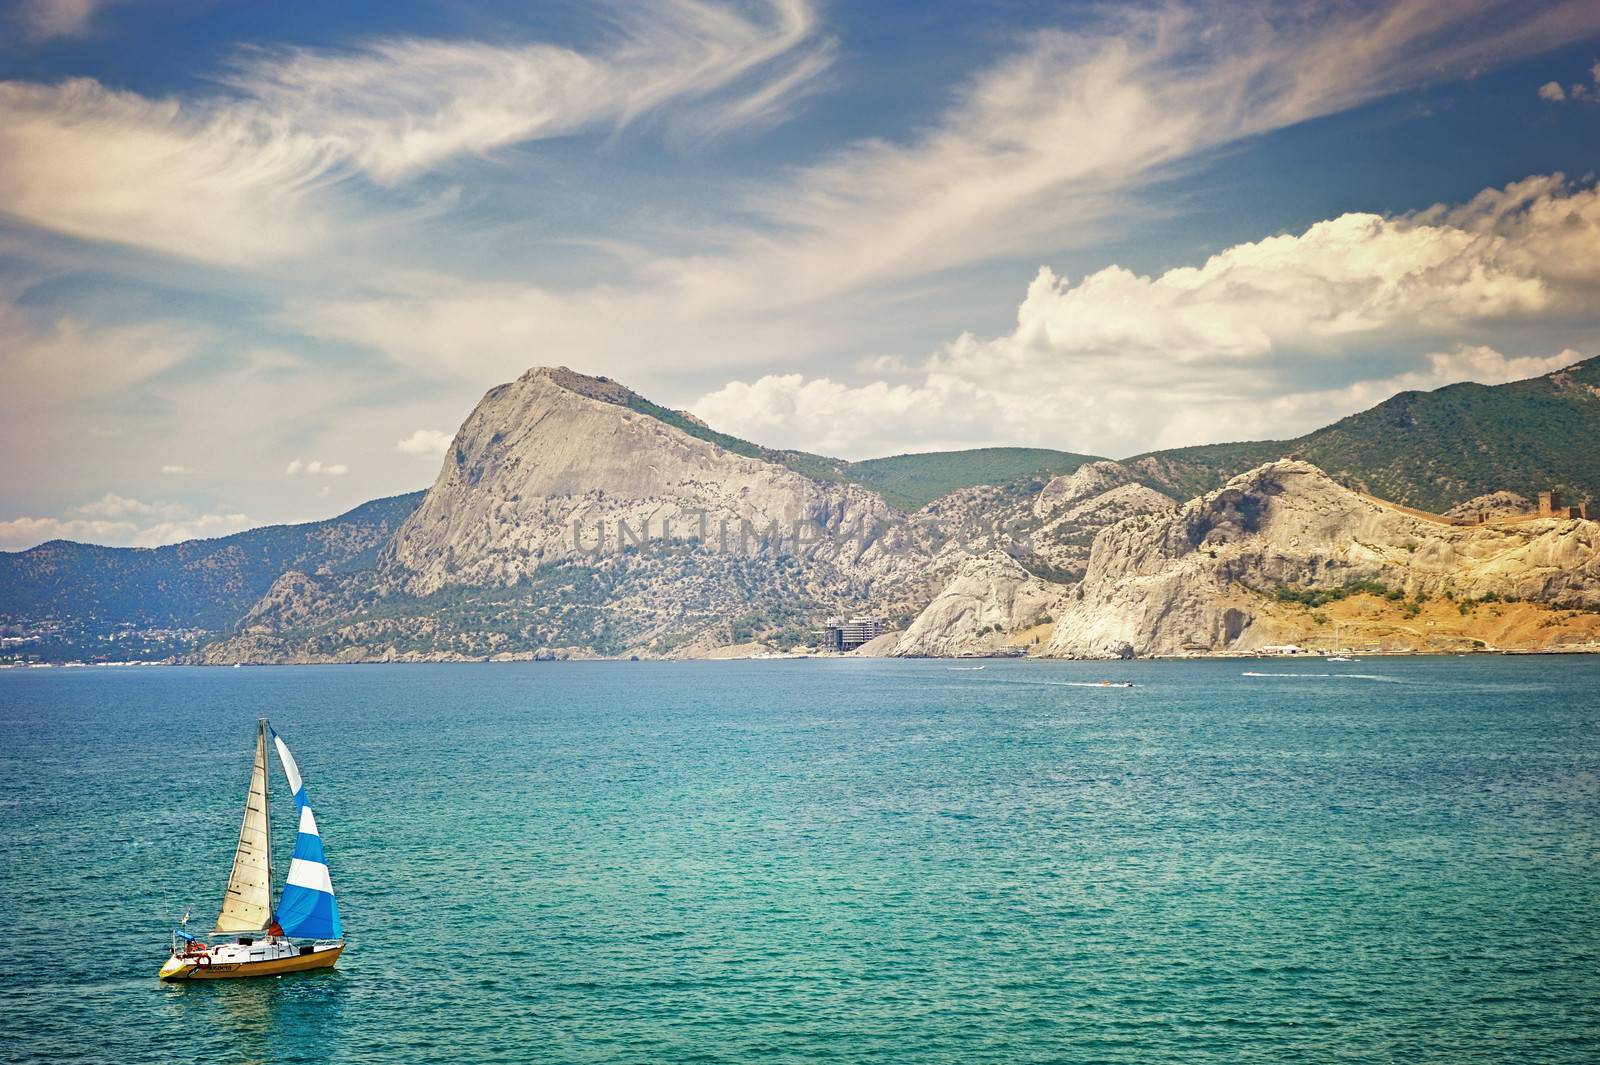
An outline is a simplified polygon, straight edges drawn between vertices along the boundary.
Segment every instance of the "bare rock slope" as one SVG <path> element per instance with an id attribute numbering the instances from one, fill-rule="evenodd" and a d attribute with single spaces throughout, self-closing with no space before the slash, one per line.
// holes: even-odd
<path id="1" fill-rule="evenodd" d="M 1294 634 L 1275 618 L 1271 604 L 1282 592 L 1348 588 L 1366 581 L 1413 600 L 1447 596 L 1465 600 L 1508 597 L 1582 609 L 1600 607 L 1600 526 L 1588 520 L 1556 519 L 1462 527 L 1430 521 L 1349 491 L 1308 463 L 1285 460 L 1262 465 L 1172 512 L 1132 517 L 1104 529 L 1095 539 L 1080 597 L 1067 599 L 1045 653 L 1073 657 L 1122 657 L 1261 648 Z"/>
<path id="2" fill-rule="evenodd" d="M 372 571 L 349 575 L 285 574 L 242 620 L 234 637 L 204 649 L 206 661 L 295 661 L 487 658 L 557 649 L 667 655 L 767 638 L 796 643 L 841 603 L 903 613 L 923 604 L 934 588 L 925 553 L 876 494 L 858 485 L 814 479 L 781 464 L 730 450 L 697 434 L 697 425 L 654 406 L 613 381 L 541 367 L 487 393 L 459 430 L 431 489 L 385 547 Z"/>
<path id="3" fill-rule="evenodd" d="M 797 555 L 827 563 L 864 582 L 900 573 L 904 554 L 880 542 L 892 513 L 879 496 L 857 485 L 819 482 L 777 464 L 733 453 L 626 405 L 633 393 L 618 384 L 557 368 L 538 368 L 488 392 L 458 432 L 435 483 L 386 551 L 383 564 L 414 594 L 427 594 L 451 584 L 505 585 L 545 564 L 594 554 L 602 524 L 615 549 L 619 537 L 699 539 L 730 550 L 775 535 L 798 543 Z"/>
<path id="4" fill-rule="evenodd" d="M 1070 578 L 1083 575 L 1094 540 L 1101 529 L 1132 516 L 1170 512 L 1178 505 L 1172 498 L 1135 481 L 1133 472 L 1122 464 L 1110 461 L 1087 463 L 1072 474 L 1056 478 L 1046 485 L 1034 502 L 1033 513 L 1038 523 L 1030 535 L 1033 552 L 1057 573 Z"/>
<path id="5" fill-rule="evenodd" d="M 901 657 L 934 657 L 981 653 L 1006 644 L 1007 634 L 1036 624 L 1060 596 L 1064 590 L 1031 574 L 1010 557 L 999 551 L 968 559 L 896 643 L 891 655 Z"/>

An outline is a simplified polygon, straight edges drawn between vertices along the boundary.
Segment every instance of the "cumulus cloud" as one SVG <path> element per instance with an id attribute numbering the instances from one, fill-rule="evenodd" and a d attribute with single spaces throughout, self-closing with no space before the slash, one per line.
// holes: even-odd
<path id="1" fill-rule="evenodd" d="M 65 539 L 113 546 L 154 547 L 196 538 L 224 536 L 253 527 L 260 523 L 243 513 L 225 508 L 199 514 L 186 504 L 170 502 L 148 502 L 108 492 L 99 499 L 86 503 L 59 517 L 21 517 L 0 521 L 0 550 L 22 550 L 53 539 Z"/>
<path id="2" fill-rule="evenodd" d="M 285 469 L 285 476 L 303 475 L 310 477 L 321 476 L 334 477 L 343 476 L 349 472 L 348 466 L 341 463 L 325 463 L 320 460 L 304 460 L 296 458 L 288 463 Z"/>
<path id="3" fill-rule="evenodd" d="M 1136 209 L 1136 191 L 1221 145 L 1324 115 L 1396 91 L 1538 50 L 1600 27 L 1600 7 L 1560 2 L 1528 11 L 1504 0 L 1447 4 L 1400 0 L 1391 4 L 1327 7 L 1309 15 L 1256 8 L 1169 5 L 1112 12 L 1078 32 L 1042 31 L 1023 37 L 1023 47 L 955 89 L 951 106 L 920 132 L 900 140 L 863 140 L 752 192 L 744 205 L 758 223 L 724 234 L 716 252 L 690 256 L 637 254 L 635 277 L 577 290 L 416 274 L 376 276 L 370 293 L 295 306 L 291 318 L 315 335 L 373 347 L 410 365 L 482 381 L 520 373 L 530 350 L 559 350 L 622 373 L 667 361 L 691 367 L 796 357 L 857 340 L 876 300 L 891 301 L 911 283 L 1001 257 L 1078 246 L 1103 234 L 1114 219 Z"/>
<path id="4" fill-rule="evenodd" d="M 108 492 L 99 499 L 82 505 L 76 510 L 79 514 L 93 518 L 117 519 L 135 517 L 157 517 L 165 519 L 177 519 L 190 514 L 189 509 L 180 504 L 166 503 L 148 503 Z"/>
<path id="5" fill-rule="evenodd" d="M 396 442 L 395 450 L 400 453 L 430 458 L 436 458 L 444 453 L 453 440 L 452 434 L 430 429 L 418 429 L 409 436 Z"/>
<path id="6" fill-rule="evenodd" d="M 1581 101 L 1594 102 L 1600 101 L 1600 62 L 1596 62 L 1589 72 L 1590 82 L 1575 82 L 1565 87 L 1558 81 L 1552 80 L 1540 86 L 1537 93 L 1541 99 L 1553 103 L 1577 102 Z"/>
<path id="7" fill-rule="evenodd" d="M 0 522 L 0 550 L 23 550 L 51 540 L 61 539 L 101 544 L 123 546 L 139 529 L 133 522 L 43 517 L 20 517 Z"/>
<path id="8" fill-rule="evenodd" d="M 1560 313 L 1590 314 L 1600 298 L 1600 190 L 1550 175 L 1486 191 L 1463 206 L 1434 208 L 1399 218 L 1350 213 L 1289 234 L 1230 247 L 1201 264 L 1147 277 L 1113 265 L 1074 282 L 1043 267 L 1027 290 L 1011 333 L 986 340 L 966 333 L 928 358 L 914 383 L 849 385 L 827 378 L 780 375 L 730 384 L 702 398 L 691 409 L 712 425 L 774 444 L 864 456 L 895 440 L 933 447 L 1028 441 L 1111 455 L 1220 439 L 1295 435 L 1409 388 L 1430 388 L 1462 379 L 1496 383 L 1549 372 L 1583 358 L 1578 352 L 1512 356 L 1459 338 L 1489 324 Z M 1400 353 L 1373 359 L 1376 347 Z"/>
<path id="9" fill-rule="evenodd" d="M 1535 315 L 1562 305 L 1584 307 L 1600 285 L 1600 191 L 1593 186 L 1571 188 L 1558 173 L 1487 191 L 1459 209 L 1438 208 L 1399 218 L 1353 213 L 1313 225 L 1301 234 L 1277 236 L 1227 249 L 1201 264 L 1146 277 L 1113 265 L 1073 283 L 1042 267 L 1019 309 L 1016 333 L 1004 341 L 1005 353 L 967 339 L 953 346 L 941 362 L 950 367 L 969 357 L 988 363 L 999 353 L 1029 364 L 1038 350 L 1084 358 L 1159 357 L 1162 366 L 1243 360 L 1294 347 L 1324 347 L 1349 337 L 1400 327 L 1433 331 L 1450 330 L 1470 321 Z"/>
<path id="10" fill-rule="evenodd" d="M 230 96 L 153 99 L 81 78 L 54 84 L 0 82 L 0 210 L 29 224 L 84 239 L 120 243 L 208 261 L 245 265 L 306 250 L 322 241 L 337 209 L 325 192 L 356 174 L 388 186 L 457 157 L 599 127 L 619 128 L 675 104 L 696 110 L 703 122 L 730 126 L 771 112 L 818 72 L 828 44 L 816 40 L 816 18 L 806 0 L 772 0 L 756 15 L 701 0 L 661 0 L 622 9 L 619 39 L 593 54 L 540 43 L 516 46 L 418 39 L 382 40 L 351 51 L 278 50 L 249 52 L 226 79 Z"/>

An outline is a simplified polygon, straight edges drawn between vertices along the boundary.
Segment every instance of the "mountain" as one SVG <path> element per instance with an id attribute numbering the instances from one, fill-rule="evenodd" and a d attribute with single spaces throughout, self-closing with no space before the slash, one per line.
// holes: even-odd
<path id="1" fill-rule="evenodd" d="M 958 451 L 908 454 L 841 464 L 842 473 L 851 480 L 879 493 L 886 501 L 908 512 L 918 510 L 935 500 L 964 488 L 1037 480 L 1041 485 L 1050 478 L 1074 471 L 1095 457 L 1047 449 L 998 447 Z"/>
<path id="2" fill-rule="evenodd" d="M 1572 518 L 1517 519 L 1469 526 L 1451 524 L 1353 492 L 1310 463 L 1285 460 L 1259 466 L 1173 511 L 1134 516 L 1106 528 L 1096 537 L 1084 581 L 1061 609 L 1045 653 L 1071 657 L 1125 657 L 1233 650 L 1248 651 L 1286 643 L 1383 649 L 1451 650 L 1494 645 L 1524 647 L 1591 645 L 1600 635 L 1600 523 Z M 1524 631 L 1512 631 L 1516 617 L 1502 624 L 1507 608 L 1529 623 Z"/>
<path id="3" fill-rule="evenodd" d="M 328 522 L 277 527 L 146 551 L 55 542 L 0 558 L 0 658 L 160 659 L 198 647 L 206 661 L 327 661 L 588 654 L 703 655 L 738 647 L 788 648 L 808 644 L 827 617 L 865 612 L 887 618 L 899 632 L 874 644 L 900 654 L 969 653 L 1034 643 L 1058 604 L 1090 595 L 1094 554 L 1110 530 L 1171 517 L 1182 500 L 1212 493 L 1242 474 L 1287 458 L 1315 463 L 1339 485 L 1400 504 L 1459 515 L 1516 514 L 1538 491 L 1555 488 L 1573 502 L 1600 494 L 1600 360 L 1501 386 L 1458 385 L 1428 393 L 1407 393 L 1296 440 L 1214 445 L 1149 453 L 1119 463 L 1045 449 L 1002 448 L 906 455 L 856 462 L 763 446 L 725 434 L 604 378 L 544 367 L 489 392 L 460 430 L 430 490 L 368 504 Z M 1057 654 L 1085 649 L 1063 641 L 1056 625 Z"/>
<path id="4" fill-rule="evenodd" d="M 220 538 L 187 541 L 154 549 L 105 547 L 55 540 L 22 552 L 0 552 L 0 631 L 5 633 L 8 652 L 54 660 L 154 660 L 187 650 L 227 630 L 260 599 L 286 569 L 328 574 L 364 569 L 374 563 L 381 548 L 422 500 L 421 492 L 370 501 L 330 520 L 301 524 L 267 526 Z"/>
<path id="5" fill-rule="evenodd" d="M 1043 480 L 1072 471 L 1095 457 L 1042 448 L 996 447 L 943 452 L 911 453 L 853 462 L 796 450 L 773 449 L 717 431 L 689 413 L 666 408 L 605 377 L 588 377 L 563 367 L 540 370 L 561 380 L 564 386 L 594 398 L 647 415 L 690 436 L 715 445 L 734 454 L 782 466 L 813 479 L 863 485 L 897 508 L 910 513 L 955 490 L 980 485 L 996 485 L 1035 478 Z"/>
<path id="6" fill-rule="evenodd" d="M 608 532 L 623 547 L 631 534 L 640 541 L 751 536 L 800 541 L 793 554 L 814 562 L 825 562 L 850 579 L 870 581 L 893 571 L 879 538 L 893 516 L 881 498 L 859 485 L 819 480 L 765 457 L 741 454 L 651 414 L 640 414 L 631 391 L 565 369 L 539 368 L 487 393 L 458 432 L 437 479 L 380 558 L 385 577 L 420 595 L 451 585 L 509 584 L 551 562 L 580 562 L 593 555 L 585 531 L 601 546 Z"/>
<path id="7" fill-rule="evenodd" d="M 1018 650 L 1040 643 L 1047 635 L 1053 612 L 1083 578 L 1098 534 L 1109 526 L 1138 515 L 1172 512 L 1178 502 L 1138 482 L 1133 470 L 1109 460 L 1094 460 L 1039 487 L 1015 485 L 1008 489 L 974 488 L 952 493 L 925 510 L 942 521 L 954 539 L 940 556 L 943 570 L 953 570 L 953 576 L 885 653 L 900 657 L 969 655 Z M 974 538 L 970 533 L 986 525 L 992 535 Z"/>
<path id="8" fill-rule="evenodd" d="M 1125 460 L 1152 487 L 1183 498 L 1211 490 L 1250 468 L 1290 456 L 1313 463 L 1335 478 L 1374 495 L 1414 507 L 1441 512 L 1480 495 L 1507 490 L 1527 495 L 1553 488 L 1575 502 L 1600 497 L 1600 357 L 1543 376 L 1496 386 L 1462 383 L 1427 392 L 1405 391 L 1370 409 L 1293 440 L 1210 445 L 1148 453 Z"/>
<path id="9" fill-rule="evenodd" d="M 927 553 L 882 498 L 858 484 L 802 474 L 776 453 L 735 449 L 697 423 L 665 416 L 617 383 L 558 368 L 538 368 L 487 393 L 457 433 L 436 481 L 380 554 L 373 569 L 355 575 L 286 573 L 242 622 L 237 636 L 205 650 L 206 661 L 286 661 L 532 656 L 540 652 L 669 654 L 688 646 L 713 648 L 758 635 L 782 642 L 802 639 L 840 605 L 905 610 L 931 593 Z"/>

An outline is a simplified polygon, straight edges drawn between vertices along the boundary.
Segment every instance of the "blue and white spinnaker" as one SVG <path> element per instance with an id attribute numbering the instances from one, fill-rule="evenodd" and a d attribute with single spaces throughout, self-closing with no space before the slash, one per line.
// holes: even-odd
<path id="1" fill-rule="evenodd" d="M 324 940 L 339 940 L 343 938 L 343 930 L 320 835 L 297 764 L 281 737 L 273 730 L 273 741 L 299 813 L 299 828 L 293 855 L 276 914 L 278 924 L 286 936 Z"/>

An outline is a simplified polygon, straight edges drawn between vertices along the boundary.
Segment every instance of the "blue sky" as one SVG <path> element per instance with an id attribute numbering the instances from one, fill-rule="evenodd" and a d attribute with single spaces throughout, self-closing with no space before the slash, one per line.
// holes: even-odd
<path id="1" fill-rule="evenodd" d="M 332 8 L 122 0 L 23 0 L 0 12 L 0 359 L 5 374 L 0 549 L 61 537 L 139 546 L 316 516 L 431 482 L 448 438 L 484 390 L 542 363 L 612 376 L 741 436 L 848 457 L 1008 442 L 1118 455 L 1177 444 L 1298 434 L 1409 388 L 1518 379 L 1600 352 L 1600 163 L 1600 10 L 1594 3 L 1380 0 L 1270 10 L 1242 4 L 832 4 L 798 0 L 654 0 L 621 4 L 346 3 Z"/>

